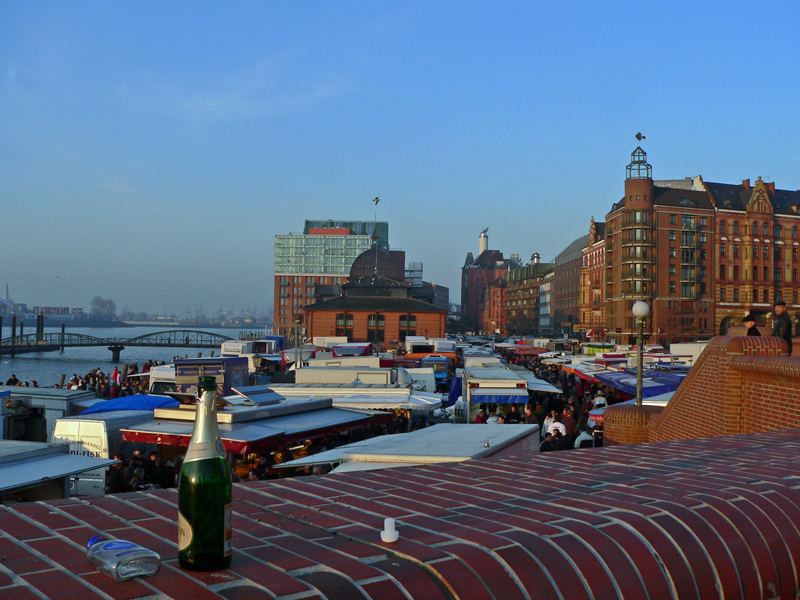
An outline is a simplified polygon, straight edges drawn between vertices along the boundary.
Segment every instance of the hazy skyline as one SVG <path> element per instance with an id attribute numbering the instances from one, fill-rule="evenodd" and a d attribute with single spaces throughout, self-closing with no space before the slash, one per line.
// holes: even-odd
<path id="1" fill-rule="evenodd" d="M 301 231 L 305 219 L 372 220 L 374 196 L 381 196 L 376 218 L 388 221 L 391 248 L 406 250 L 407 261 L 423 261 L 425 279 L 450 287 L 451 301 L 459 301 L 461 267 L 468 250 L 476 254 L 480 230 L 489 226 L 490 248 L 527 259 L 535 251 L 548 261 L 588 229 L 590 216 L 600 221 L 622 194 L 625 169 L 640 130 L 656 180 L 702 175 L 705 180 L 734 183 L 760 176 L 783 189 L 800 189 L 800 164 L 796 33 L 800 14 L 797 2 L 619 3 L 566 3 L 344 2 L 197 3 L 9 2 L 0 3 L 0 187 L 3 229 L 2 291 L 30 304 L 87 306 L 96 294 L 136 311 L 183 311 L 272 305 L 273 235 Z"/>

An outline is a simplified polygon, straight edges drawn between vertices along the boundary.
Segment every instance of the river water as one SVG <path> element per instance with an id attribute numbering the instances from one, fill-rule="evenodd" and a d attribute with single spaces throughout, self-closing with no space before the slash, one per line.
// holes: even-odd
<path id="1" fill-rule="evenodd" d="M 40 387 L 50 387 L 59 382 L 63 373 L 67 381 L 74 373 L 83 376 L 95 367 L 105 372 L 113 371 L 115 365 L 121 370 L 125 363 L 138 362 L 140 367 L 147 359 L 169 362 L 176 356 L 195 358 L 200 353 L 204 356 L 210 356 L 212 351 L 216 357 L 221 352 L 219 347 L 212 349 L 152 347 L 137 346 L 124 349 L 121 353 L 119 363 L 112 362 L 112 355 L 105 345 L 94 347 L 66 347 L 63 352 L 25 353 L 13 358 L 7 354 L 0 355 L 0 383 L 4 383 L 13 373 L 22 381 L 37 381 Z M 126 339 L 160 330 L 153 327 L 121 327 L 113 328 L 67 327 L 67 333 L 79 333 L 101 338 Z M 236 339 L 240 333 L 240 329 L 188 328 L 179 328 L 212 332 Z M 2 338 L 11 336 L 11 328 L 3 326 Z M 61 327 L 46 327 L 45 332 L 59 332 Z M 35 327 L 25 327 L 25 333 L 35 333 Z M 253 333 L 263 334 L 263 329 Z"/>

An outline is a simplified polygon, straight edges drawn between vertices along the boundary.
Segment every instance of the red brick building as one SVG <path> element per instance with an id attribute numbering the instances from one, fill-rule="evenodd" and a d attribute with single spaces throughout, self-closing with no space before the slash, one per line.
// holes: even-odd
<path id="1" fill-rule="evenodd" d="M 596 223 L 592 217 L 590 224 L 590 231 L 587 246 L 582 249 L 581 286 L 580 291 L 580 327 L 591 340 L 604 341 L 606 333 L 606 327 L 603 292 L 605 288 L 606 265 L 605 260 L 605 223 Z"/>
<path id="2" fill-rule="evenodd" d="M 717 332 L 724 333 L 748 311 L 755 313 L 760 324 L 769 326 L 768 318 L 776 299 L 784 299 L 793 322 L 797 324 L 800 262 L 798 255 L 800 219 L 800 192 L 776 189 L 775 185 L 758 179 L 752 187 L 748 179 L 739 184 L 708 183 L 699 176 L 683 180 L 654 181 L 644 149 L 637 147 L 627 168 L 624 197 L 612 207 L 606 218 L 606 272 L 604 295 L 607 334 L 624 343 L 633 343 L 636 331 L 631 305 L 637 300 L 646 300 L 650 306 L 650 315 L 645 324 L 646 334 L 662 342 L 709 337 Z"/>
<path id="3" fill-rule="evenodd" d="M 410 285 L 387 277 L 377 272 L 342 285 L 342 294 L 338 297 L 313 303 L 304 307 L 306 336 L 311 338 L 321 336 L 346 336 L 350 342 L 372 342 L 382 347 L 391 347 L 403 342 L 408 335 L 420 335 L 428 337 L 444 337 L 447 309 L 408 296 Z M 354 262 L 353 271 L 359 270 L 375 250 L 364 253 L 366 257 L 363 262 L 360 257 Z"/>

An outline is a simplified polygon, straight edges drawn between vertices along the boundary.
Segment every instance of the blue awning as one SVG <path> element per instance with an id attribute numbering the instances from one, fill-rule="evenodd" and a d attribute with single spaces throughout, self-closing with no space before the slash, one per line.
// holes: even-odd
<path id="1" fill-rule="evenodd" d="M 643 377 L 642 386 L 642 397 L 648 397 L 675 391 L 680 384 L 683 378 L 675 374 L 657 374 L 651 371 L 645 371 L 643 375 L 655 375 L 651 377 L 647 376 Z M 594 373 L 594 377 L 604 384 L 630 395 L 636 395 L 636 372 L 624 371 L 616 372 L 610 371 Z"/>
<path id="2" fill-rule="evenodd" d="M 79 414 L 88 414 L 120 410 L 152 410 L 156 408 L 179 405 L 179 401 L 167 396 L 153 395 L 137 394 L 104 401 L 95 403 Z"/>
<path id="3" fill-rule="evenodd" d="M 528 402 L 529 398 L 527 390 L 522 388 L 473 388 L 471 391 L 471 402 L 476 403 L 513 404 L 523 404 Z"/>

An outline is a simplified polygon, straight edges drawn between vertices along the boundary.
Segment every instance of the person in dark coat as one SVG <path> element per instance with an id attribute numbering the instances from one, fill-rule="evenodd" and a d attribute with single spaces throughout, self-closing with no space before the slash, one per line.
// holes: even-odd
<path id="1" fill-rule="evenodd" d="M 786 305 L 784 301 L 779 300 L 775 302 L 774 309 L 775 319 L 772 334 L 774 336 L 783 338 L 788 343 L 788 354 L 791 355 L 792 351 L 792 325 L 790 317 L 786 312 Z"/>
<path id="2" fill-rule="evenodd" d="M 743 322 L 746 329 L 746 336 L 761 336 L 760 332 L 755 325 L 756 320 L 752 314 L 748 313 L 743 319 Z"/>

